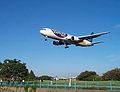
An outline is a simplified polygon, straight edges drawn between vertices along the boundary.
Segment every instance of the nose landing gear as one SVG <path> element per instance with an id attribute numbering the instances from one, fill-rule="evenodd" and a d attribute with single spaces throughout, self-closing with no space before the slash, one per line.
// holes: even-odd
<path id="1" fill-rule="evenodd" d="M 47 41 L 47 39 L 44 40 Z"/>

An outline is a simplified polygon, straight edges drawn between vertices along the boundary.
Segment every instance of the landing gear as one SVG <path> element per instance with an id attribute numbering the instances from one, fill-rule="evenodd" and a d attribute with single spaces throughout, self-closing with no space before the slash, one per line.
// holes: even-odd
<path id="1" fill-rule="evenodd" d="M 47 41 L 47 37 L 49 36 L 43 36 L 45 37 L 45 41 Z"/>
<path id="2" fill-rule="evenodd" d="M 67 46 L 65 46 L 65 49 L 70 48 Z"/>
<path id="3" fill-rule="evenodd" d="M 69 48 L 69 45 L 68 47 L 66 43 L 65 45 L 65 49 L 68 48 Z"/>
<path id="4" fill-rule="evenodd" d="M 44 40 L 47 41 L 47 39 Z"/>

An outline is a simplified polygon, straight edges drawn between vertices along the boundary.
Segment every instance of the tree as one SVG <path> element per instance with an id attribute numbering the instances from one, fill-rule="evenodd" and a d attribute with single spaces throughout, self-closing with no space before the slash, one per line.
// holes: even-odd
<path id="1" fill-rule="evenodd" d="M 120 68 L 116 68 L 114 69 L 113 69 L 109 71 L 107 71 L 107 72 L 103 74 L 102 79 L 103 80 L 107 81 L 108 80 L 113 80 L 117 81 L 115 80 L 120 81 Z"/>
<path id="2" fill-rule="evenodd" d="M 28 76 L 29 81 L 32 81 L 36 79 L 36 77 L 33 71 L 31 70 Z"/>
<path id="3" fill-rule="evenodd" d="M 96 72 L 92 71 L 84 71 L 86 72 L 81 72 L 80 75 L 79 74 L 76 78 L 77 80 L 90 81 L 95 80 L 96 76 L 97 76 Z"/>
<path id="4" fill-rule="evenodd" d="M 2 63 L 0 61 L 0 68 L 1 70 Z"/>
<path id="5" fill-rule="evenodd" d="M 95 81 L 101 81 L 102 80 L 102 76 L 97 75 L 96 77 L 95 75 Z"/>
<path id="6" fill-rule="evenodd" d="M 38 78 L 41 80 L 52 80 L 53 78 L 53 77 L 45 75 L 41 76 Z"/>
<path id="7" fill-rule="evenodd" d="M 21 63 L 21 61 L 16 59 L 10 60 L 11 59 L 7 59 L 3 61 L 5 62 L 2 63 L 1 71 L 0 69 L 0 74 L 1 78 L 12 80 L 20 80 L 18 81 L 22 80 L 25 80 L 27 78 L 28 74 L 28 69 L 26 68 L 26 64 L 25 63 Z"/>
<path id="8" fill-rule="evenodd" d="M 1 74 L 2 65 L 1 61 L 0 64 L 0 72 Z M 1 75 L 0 73 L 0 77 L 1 79 Z"/>

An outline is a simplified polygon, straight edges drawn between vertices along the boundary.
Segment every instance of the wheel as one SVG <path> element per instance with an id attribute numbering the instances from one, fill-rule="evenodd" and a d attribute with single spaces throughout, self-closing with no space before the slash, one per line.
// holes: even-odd
<path id="1" fill-rule="evenodd" d="M 47 39 L 44 40 L 47 41 Z"/>
<path id="2" fill-rule="evenodd" d="M 66 46 L 65 45 L 65 49 L 70 47 Z"/>

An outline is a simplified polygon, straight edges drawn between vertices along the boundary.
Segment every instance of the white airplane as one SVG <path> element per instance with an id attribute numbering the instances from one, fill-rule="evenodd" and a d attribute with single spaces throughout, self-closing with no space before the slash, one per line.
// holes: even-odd
<path id="1" fill-rule="evenodd" d="M 54 42 L 53 40 L 53 45 L 59 46 L 60 45 L 65 45 L 65 48 L 70 48 L 67 46 L 72 44 L 76 46 L 82 46 L 83 47 L 92 46 L 96 44 L 101 43 L 101 41 L 97 42 L 92 42 L 92 39 L 100 36 L 106 34 L 111 33 L 109 32 L 105 32 L 94 34 L 93 31 L 90 35 L 80 36 L 75 36 L 71 35 L 61 32 L 59 32 L 53 29 L 48 28 L 44 28 L 40 30 L 40 32 L 45 38 L 46 36 L 45 41 L 47 41 L 46 37 L 47 38 L 51 38 L 56 40 Z"/>

